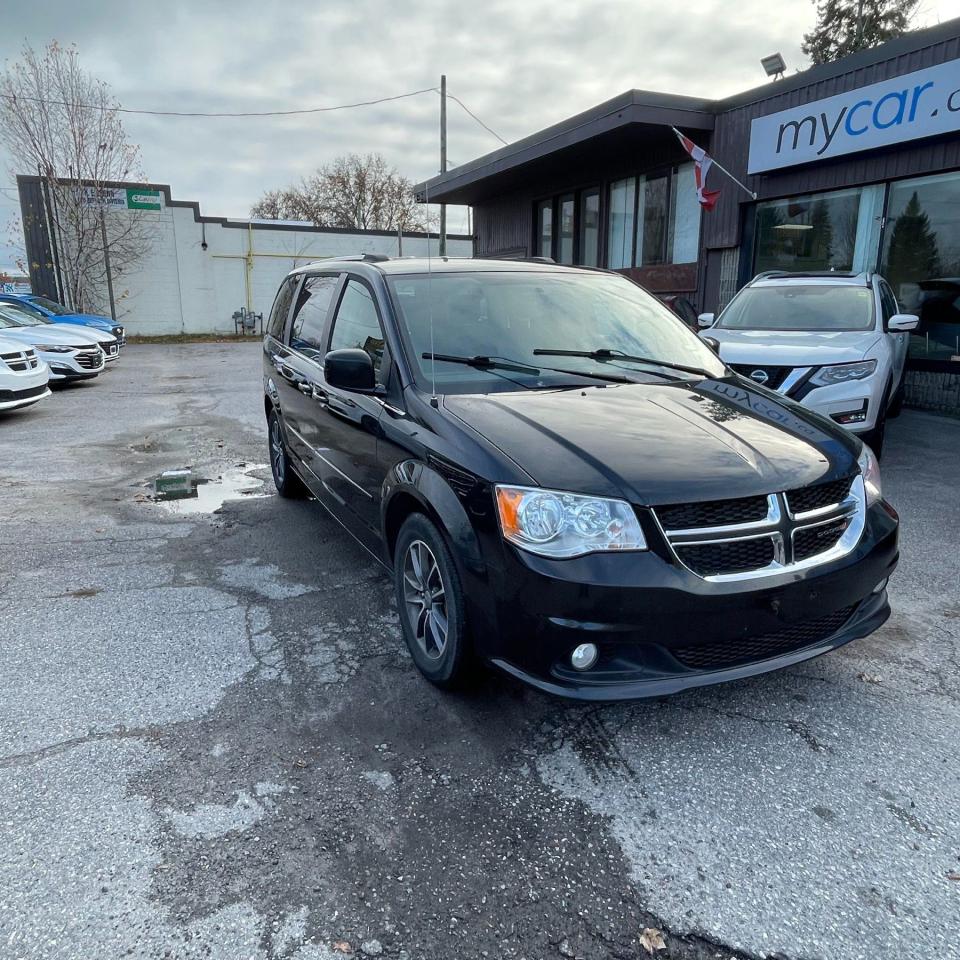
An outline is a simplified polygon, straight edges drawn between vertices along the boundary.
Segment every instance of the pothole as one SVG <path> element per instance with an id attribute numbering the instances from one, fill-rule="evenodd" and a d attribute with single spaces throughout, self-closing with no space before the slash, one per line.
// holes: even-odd
<path id="1" fill-rule="evenodd" d="M 227 501 L 268 497 L 273 494 L 265 487 L 265 481 L 251 475 L 255 471 L 266 469 L 267 464 L 250 464 L 243 462 L 225 470 L 215 478 L 197 476 L 189 466 L 165 471 L 151 481 L 152 493 L 138 495 L 136 499 L 140 502 L 157 503 L 170 513 L 185 514 L 213 513 Z"/>

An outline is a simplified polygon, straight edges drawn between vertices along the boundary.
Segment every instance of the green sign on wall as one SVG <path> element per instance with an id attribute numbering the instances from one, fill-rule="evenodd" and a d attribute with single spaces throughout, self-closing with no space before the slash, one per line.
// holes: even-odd
<path id="1" fill-rule="evenodd" d="M 152 210 L 161 210 L 161 202 L 160 191 L 156 190 L 147 190 L 136 188 L 126 188 L 126 204 L 129 209 Z"/>

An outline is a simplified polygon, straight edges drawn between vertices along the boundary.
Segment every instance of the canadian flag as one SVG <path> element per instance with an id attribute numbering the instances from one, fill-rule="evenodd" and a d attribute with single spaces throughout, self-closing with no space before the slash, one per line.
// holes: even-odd
<path id="1" fill-rule="evenodd" d="M 711 191 L 706 190 L 704 186 L 707 173 L 713 162 L 706 152 L 677 130 L 674 130 L 684 149 L 695 162 L 695 179 L 698 202 L 708 212 L 713 210 L 720 195 L 720 190 Z"/>

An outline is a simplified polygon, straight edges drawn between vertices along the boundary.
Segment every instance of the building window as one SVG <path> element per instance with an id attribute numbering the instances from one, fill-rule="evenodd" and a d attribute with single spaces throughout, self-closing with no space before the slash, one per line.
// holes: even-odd
<path id="1" fill-rule="evenodd" d="M 570 265 L 574 264 L 575 212 L 575 199 L 572 193 L 561 197 L 559 201 L 559 223 L 557 261 L 561 263 Z"/>
<path id="2" fill-rule="evenodd" d="M 636 202 L 636 178 L 627 178 L 613 183 L 610 187 L 609 222 L 609 232 L 607 258 L 607 266 L 612 269 L 622 269 L 633 265 L 633 250 L 634 222 Z"/>
<path id="3" fill-rule="evenodd" d="M 537 256 L 552 257 L 552 234 L 553 204 L 552 200 L 540 201 L 537 207 Z"/>
<path id="4" fill-rule="evenodd" d="M 861 271 L 875 269 L 883 204 L 883 186 L 870 186 L 759 203 L 756 209 L 755 273 L 771 270 L 800 271 L 822 270 Z"/>
<path id="5" fill-rule="evenodd" d="M 901 311 L 917 315 L 921 320 L 910 341 L 910 357 L 947 360 L 960 355 L 960 174 L 952 173 L 890 183 L 881 271 L 890 284 Z"/>
<path id="6" fill-rule="evenodd" d="M 670 228 L 668 236 L 668 262 L 677 264 L 684 263 L 694 263 L 698 260 L 701 208 L 696 194 L 695 167 L 694 163 L 686 163 L 674 168 L 670 201 Z"/>
<path id="7" fill-rule="evenodd" d="M 598 188 L 582 191 L 580 203 L 580 223 L 579 244 L 580 254 L 579 261 L 582 265 L 594 267 L 599 265 L 600 202 L 600 193 Z"/>
<path id="8" fill-rule="evenodd" d="M 667 221 L 669 213 L 668 198 L 668 177 L 664 175 L 655 177 L 641 177 L 638 201 L 638 227 L 635 264 L 639 266 L 658 265 L 664 263 L 666 259 Z"/>

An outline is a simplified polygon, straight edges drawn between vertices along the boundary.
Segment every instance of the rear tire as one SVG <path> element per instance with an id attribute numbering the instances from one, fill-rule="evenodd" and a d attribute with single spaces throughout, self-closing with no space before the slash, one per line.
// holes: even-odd
<path id="1" fill-rule="evenodd" d="M 306 489 L 300 479 L 292 469 L 284 438 L 279 416 L 276 409 L 272 409 L 268 417 L 268 445 L 271 469 L 276 488 L 280 496 L 287 498 L 300 498 L 306 495 Z"/>
<path id="2" fill-rule="evenodd" d="M 443 689 L 458 687 L 467 679 L 470 659 L 464 596 L 458 572 L 448 545 L 439 529 L 423 514 L 415 513 L 408 517 L 400 529 L 394 554 L 394 582 L 400 621 L 405 642 L 418 669 L 429 682 Z"/>
<path id="3" fill-rule="evenodd" d="M 888 402 L 890 389 L 889 384 L 881 402 L 876 423 L 873 429 L 860 435 L 863 442 L 869 446 L 878 460 L 881 458 L 884 444 Z"/>

